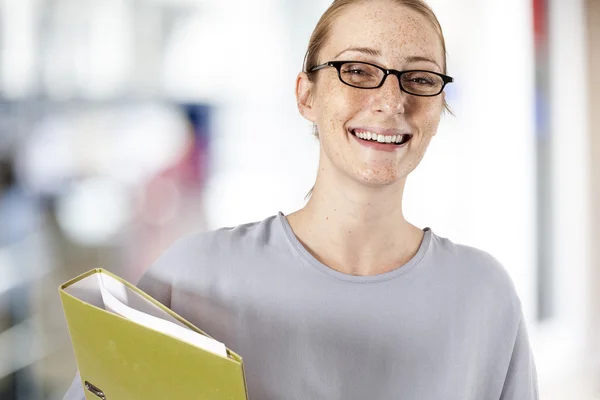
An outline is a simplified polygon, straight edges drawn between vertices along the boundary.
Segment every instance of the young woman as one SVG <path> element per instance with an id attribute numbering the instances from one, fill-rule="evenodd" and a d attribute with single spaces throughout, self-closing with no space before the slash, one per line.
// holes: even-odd
<path id="1" fill-rule="evenodd" d="M 321 18 L 311 38 L 304 69 L 297 77 L 296 91 L 299 113 L 315 124 L 320 142 L 320 166 L 314 189 L 305 207 L 285 217 L 281 212 L 263 221 L 186 237 L 175 244 L 147 272 L 137 286 L 244 357 L 250 400 L 311 399 L 380 400 L 529 400 L 538 398 L 536 374 L 519 299 L 505 269 L 491 255 L 435 235 L 430 228 L 421 229 L 406 221 L 401 208 L 406 177 L 417 167 L 436 131 L 445 106 L 443 88 L 453 80 L 446 75 L 445 42 L 439 22 L 428 6 L 421 0 L 336 0 Z M 72 398 L 83 398 L 79 382 L 75 380 Z"/>

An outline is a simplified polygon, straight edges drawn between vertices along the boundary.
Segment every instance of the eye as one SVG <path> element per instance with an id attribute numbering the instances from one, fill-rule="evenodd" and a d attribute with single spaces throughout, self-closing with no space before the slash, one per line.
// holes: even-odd
<path id="1" fill-rule="evenodd" d="M 434 85 L 435 83 L 430 79 L 426 77 L 414 77 L 410 79 L 410 82 L 421 85 Z"/>
<path id="2" fill-rule="evenodd" d="M 345 68 L 342 72 L 346 74 L 361 75 L 368 75 L 369 73 L 369 71 L 365 70 L 365 68 L 358 66 L 351 66 L 346 68 Z"/>
<path id="3" fill-rule="evenodd" d="M 422 71 L 410 71 L 401 76 L 404 84 L 416 87 L 437 87 L 444 84 L 443 83 L 442 79 L 438 76 L 430 72 Z"/>
<path id="4" fill-rule="evenodd" d="M 343 64 L 340 70 L 340 77 L 343 82 L 353 86 L 369 88 L 376 87 L 383 77 L 383 71 L 376 67 L 375 66 L 359 62 L 349 62 L 344 64 Z"/>

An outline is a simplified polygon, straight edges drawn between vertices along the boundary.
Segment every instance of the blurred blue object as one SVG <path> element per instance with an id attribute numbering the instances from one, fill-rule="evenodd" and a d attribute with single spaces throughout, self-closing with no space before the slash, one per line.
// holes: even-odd
<path id="1" fill-rule="evenodd" d="M 0 225 L 0 247 L 6 246 L 19 241 L 25 238 L 39 227 L 40 221 L 40 211 L 39 201 L 27 195 L 19 187 L 12 187 L 4 192 L 0 198 L 0 221 L 2 221 Z"/>
<path id="2" fill-rule="evenodd" d="M 12 165 L 8 162 L 1 162 L 0 168 L 0 248 L 24 239 L 39 228 L 40 224 L 40 204 L 39 200 L 32 197 L 20 188 L 14 178 Z"/>

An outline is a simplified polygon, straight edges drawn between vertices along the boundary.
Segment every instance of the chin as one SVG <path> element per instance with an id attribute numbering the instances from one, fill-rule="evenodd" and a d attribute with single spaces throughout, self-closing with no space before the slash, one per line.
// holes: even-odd
<path id="1" fill-rule="evenodd" d="M 386 168 L 382 167 L 382 168 L 364 170 L 359 172 L 356 176 L 357 180 L 364 185 L 377 187 L 382 186 L 387 186 L 395 184 L 400 182 L 405 179 L 406 175 L 396 168 Z"/>

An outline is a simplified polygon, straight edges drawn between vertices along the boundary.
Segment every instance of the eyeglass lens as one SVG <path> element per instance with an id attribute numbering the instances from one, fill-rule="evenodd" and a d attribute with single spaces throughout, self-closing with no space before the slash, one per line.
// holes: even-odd
<path id="1" fill-rule="evenodd" d="M 355 63 L 346 63 L 341 66 L 339 74 L 341 80 L 345 83 L 354 86 L 364 88 L 374 88 L 380 85 L 385 76 L 385 72 L 377 67 L 367 64 L 357 62 Z M 440 93 L 444 85 L 443 79 L 439 76 L 435 74 L 421 71 L 408 72 L 401 75 L 401 85 L 404 90 L 410 93 L 421 95 L 432 95 Z"/>

